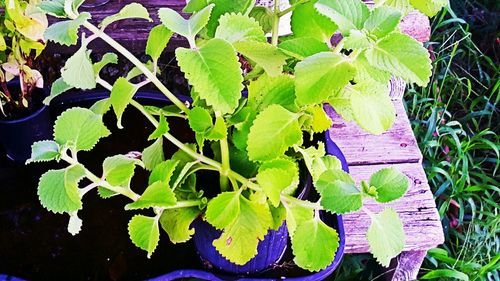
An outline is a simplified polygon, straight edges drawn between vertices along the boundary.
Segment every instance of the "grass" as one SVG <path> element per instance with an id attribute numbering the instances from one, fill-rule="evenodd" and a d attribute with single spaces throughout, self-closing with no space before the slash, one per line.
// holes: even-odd
<path id="1" fill-rule="evenodd" d="M 421 279 L 500 280 L 500 192 L 498 175 L 500 164 L 499 112 L 498 107 L 500 87 L 498 60 L 495 44 L 488 51 L 493 58 L 484 53 L 474 41 L 473 33 L 482 31 L 456 15 L 452 8 L 459 10 L 462 17 L 470 17 L 467 12 L 470 7 L 478 7 L 485 10 L 489 6 L 496 6 L 496 2 L 451 1 L 451 7 L 437 15 L 432 22 L 433 31 L 429 45 L 434 59 L 434 70 L 430 86 L 426 88 L 410 88 L 405 97 L 408 111 L 417 140 L 424 156 L 424 166 L 430 184 L 434 194 L 445 232 L 446 243 L 437 249 L 430 250 L 421 273 Z"/>

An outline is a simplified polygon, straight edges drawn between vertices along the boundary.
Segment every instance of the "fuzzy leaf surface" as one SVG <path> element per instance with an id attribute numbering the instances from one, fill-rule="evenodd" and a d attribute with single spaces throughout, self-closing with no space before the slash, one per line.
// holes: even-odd
<path id="1" fill-rule="evenodd" d="M 328 171 L 327 171 L 321 175 L 315 185 L 320 192 L 321 196 L 321 205 L 328 211 L 339 214 L 343 214 L 361 209 L 362 205 L 362 194 L 354 184 L 350 182 L 346 182 L 339 180 L 333 180 L 336 176 Z"/>
<path id="2" fill-rule="evenodd" d="M 210 4 L 195 14 L 189 19 L 185 19 L 179 14 L 175 11 L 169 8 L 160 8 L 158 11 L 158 15 L 162 23 L 170 30 L 187 38 L 194 40 L 195 36 L 203 29 L 208 22 L 214 5 Z"/>
<path id="3" fill-rule="evenodd" d="M 110 96 L 110 101 L 114 111 L 117 117 L 117 124 L 118 128 L 124 128 L 121 124 L 121 119 L 125 109 L 131 101 L 136 92 L 137 92 L 138 88 L 137 86 L 133 84 L 123 77 L 119 77 L 114 84 Z"/>
<path id="4" fill-rule="evenodd" d="M 157 181 L 152 184 L 146 188 L 144 192 L 138 200 L 132 203 L 127 204 L 124 209 L 128 210 L 141 209 L 155 207 L 167 207 L 175 205 L 177 201 L 174 193 L 169 186 L 168 181 Z"/>
<path id="5" fill-rule="evenodd" d="M 32 144 L 31 149 L 32 150 L 30 159 L 28 159 L 26 163 L 40 162 L 49 161 L 57 159 L 60 155 L 59 150 L 59 146 L 56 142 L 47 140 L 48 141 L 39 141 Z"/>
<path id="6" fill-rule="evenodd" d="M 318 1 L 311 1 L 300 5 L 295 8 L 292 14 L 291 19 L 291 28 L 295 37 L 311 37 L 322 42 L 329 42 L 332 36 L 337 29 L 337 25 L 333 23 L 331 19 L 319 13 L 314 7 L 314 4 Z"/>
<path id="7" fill-rule="evenodd" d="M 287 110 L 294 112 L 299 111 L 295 103 L 295 86 L 293 77 L 288 75 L 280 75 L 275 77 L 271 77 L 267 75 L 262 75 L 257 80 L 251 81 L 248 87 L 248 104 L 255 112 L 259 112 L 271 105 L 275 104 L 283 106 Z"/>
<path id="8" fill-rule="evenodd" d="M 386 208 L 381 213 L 371 216 L 372 222 L 368 229 L 366 236 L 370 247 L 370 251 L 380 264 L 382 264 L 385 268 L 389 266 L 391 259 L 395 257 L 401 253 L 405 244 L 405 236 L 402 223 L 398 215 L 394 209 Z"/>
<path id="9" fill-rule="evenodd" d="M 341 32 L 344 36 L 349 35 L 350 30 L 363 28 L 364 23 L 370 14 L 370 12 L 366 4 L 365 4 L 360 0 L 320 0 L 314 5 L 318 12 L 326 16 L 332 20 L 338 27 Z"/>
<path id="10" fill-rule="evenodd" d="M 116 14 L 108 16 L 101 21 L 100 26 L 102 29 L 114 22 L 121 20 L 134 18 L 139 19 L 144 19 L 152 22 L 152 19 L 150 18 L 148 10 L 142 5 L 138 3 L 131 3 L 126 5 Z"/>
<path id="11" fill-rule="evenodd" d="M 281 42 L 278 46 L 284 53 L 293 57 L 299 60 L 302 60 L 308 57 L 321 52 L 327 52 L 330 50 L 326 43 L 312 37 L 299 37 Z"/>
<path id="12" fill-rule="evenodd" d="M 134 244 L 141 249 L 147 251 L 147 256 L 149 259 L 156 248 L 159 241 L 159 230 L 158 221 L 153 217 L 149 217 L 141 215 L 136 215 L 129 221 L 128 228 L 128 232 L 131 239 Z"/>
<path id="13" fill-rule="evenodd" d="M 150 170 L 152 170 L 159 164 L 165 160 L 165 158 L 163 150 L 163 140 L 162 138 L 158 138 L 155 142 L 148 147 L 143 150 L 142 155 L 142 160 L 145 166 L 146 170 L 152 171 Z"/>
<path id="14" fill-rule="evenodd" d="M 78 30 L 83 23 L 87 20 L 91 18 L 90 14 L 86 12 L 82 13 L 76 18 L 72 20 L 60 21 L 53 24 L 49 26 L 46 30 L 44 34 L 45 39 L 59 44 L 68 46 L 75 45 L 78 39 Z"/>
<path id="15" fill-rule="evenodd" d="M 393 201 L 400 198 L 405 194 L 407 190 L 409 185 L 408 178 L 403 174 L 397 170 L 393 167 L 389 168 L 385 168 L 380 170 L 371 176 L 369 182 L 370 186 L 374 186 L 378 194 L 376 199 L 378 202 L 385 203 Z"/>
<path id="16" fill-rule="evenodd" d="M 198 217 L 201 212 L 198 207 L 192 207 L 190 208 L 184 208 L 168 209 L 164 210 L 160 218 L 161 227 L 165 230 L 169 237 L 169 240 L 173 243 L 182 243 L 188 241 L 195 232 L 194 228 L 190 227 L 191 223 Z"/>
<path id="17" fill-rule="evenodd" d="M 64 66 L 61 71 L 61 75 L 65 83 L 75 88 L 82 89 L 93 89 L 96 85 L 96 81 L 92 63 L 89 56 L 89 51 L 87 51 L 86 46 L 83 46 L 67 60 Z"/>
<path id="18" fill-rule="evenodd" d="M 140 161 L 136 159 L 129 158 L 123 155 L 116 155 L 114 156 L 108 157 L 104 160 L 103 165 L 103 175 L 107 182 L 114 186 L 119 186 L 129 188 L 131 180 L 134 174 L 135 166 L 138 165 L 143 165 Z"/>
<path id="19" fill-rule="evenodd" d="M 153 27 L 150 32 L 147 40 L 145 52 L 154 60 L 158 60 L 158 59 L 166 47 L 170 39 L 173 34 L 173 32 L 163 25 L 158 25 Z"/>
<path id="20" fill-rule="evenodd" d="M 218 229 L 222 229 L 232 224 L 240 212 L 240 192 L 234 191 L 236 192 L 225 192 L 221 193 L 216 197 L 209 202 L 207 206 L 206 214 L 206 218 L 209 223 L 213 226 Z"/>
<path id="21" fill-rule="evenodd" d="M 381 6 L 373 10 L 368 18 L 364 24 L 364 28 L 371 34 L 378 38 L 382 38 L 392 32 L 396 29 L 400 21 L 402 16 L 400 12 L 393 8 L 385 6 Z"/>
<path id="22" fill-rule="evenodd" d="M 215 33 L 215 38 L 223 39 L 230 43 L 233 43 L 243 41 L 250 41 L 267 42 L 264 32 L 259 24 L 255 19 L 241 14 L 230 13 L 224 15 L 220 17 L 219 21 L 219 25 Z"/>
<path id="23" fill-rule="evenodd" d="M 240 41 L 234 44 L 236 50 L 241 54 L 257 64 L 257 65 L 262 67 L 269 76 L 273 77 L 277 76 L 281 74 L 283 70 L 283 66 L 286 62 L 287 56 L 279 49 L 275 46 L 271 45 L 266 42 L 250 41 Z"/>

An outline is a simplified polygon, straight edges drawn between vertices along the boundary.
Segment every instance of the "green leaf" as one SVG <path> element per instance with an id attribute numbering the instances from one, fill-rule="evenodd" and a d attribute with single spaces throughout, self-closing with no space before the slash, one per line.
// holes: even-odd
<path id="1" fill-rule="evenodd" d="M 305 58 L 321 52 L 326 52 L 330 51 L 330 50 L 326 43 L 312 37 L 300 37 L 288 40 L 287 40 L 279 44 L 278 47 L 286 54 L 294 57 L 299 60 L 303 60 Z"/>
<path id="2" fill-rule="evenodd" d="M 166 47 L 170 39 L 173 34 L 173 32 L 163 25 L 158 25 L 153 27 L 150 32 L 147 40 L 145 52 L 156 62 Z"/>
<path id="3" fill-rule="evenodd" d="M 401 173 L 394 167 L 386 168 L 380 170 L 371 176 L 369 183 L 370 185 L 375 187 L 378 194 L 377 201 L 382 203 L 386 203 L 401 198 L 406 192 L 408 188 L 409 184 L 408 179 L 405 175 Z"/>
<path id="4" fill-rule="evenodd" d="M 333 182 L 338 181 L 339 181 L 353 185 L 355 185 L 355 182 L 353 178 L 347 173 L 342 170 L 336 169 L 338 170 L 325 170 L 318 178 L 317 182 L 315 182 L 315 188 L 319 193 L 326 192 L 326 189 L 330 187 Z"/>
<path id="5" fill-rule="evenodd" d="M 296 81 L 295 82 L 296 87 L 297 103 L 302 106 L 304 105 L 317 104 L 325 101 L 348 84 L 350 80 L 354 77 L 355 69 L 350 62 L 342 57 L 341 55 L 330 52 L 322 52 L 307 58 L 303 61 L 298 63 L 295 68 Z"/>
<path id="6" fill-rule="evenodd" d="M 64 0 L 43 0 L 38 6 L 41 10 L 50 15 L 56 17 L 63 18 L 67 17 L 67 16 L 64 10 Z"/>
<path id="7" fill-rule="evenodd" d="M 67 213 L 78 210 L 82 208 L 82 203 L 80 195 L 78 191 L 78 184 L 85 174 L 85 169 L 80 164 L 69 167 L 65 169 L 57 170 L 49 170 L 41 176 L 38 186 L 38 197 L 43 207 L 52 212 L 57 213 Z"/>
<path id="8" fill-rule="evenodd" d="M 227 226 L 221 236 L 212 242 L 219 253 L 227 259 L 235 264 L 242 265 L 246 263 L 256 255 L 258 242 L 264 238 L 273 222 L 273 218 L 267 204 L 248 200 L 241 195 L 239 197 L 239 212 L 236 218 L 231 225 Z"/>
<path id="9" fill-rule="evenodd" d="M 208 110 L 202 107 L 193 107 L 188 113 L 188 119 L 190 127 L 196 132 L 199 133 L 205 133 L 210 129 L 213 127 L 213 123 L 212 118 Z"/>
<path id="10" fill-rule="evenodd" d="M 189 0 L 186 5 L 183 9 L 182 11 L 186 13 L 194 13 L 199 11 L 206 7 L 208 4 L 207 0 Z"/>
<path id="11" fill-rule="evenodd" d="M 323 191 L 321 194 L 321 204 L 324 208 L 326 210 L 332 213 L 343 214 L 360 210 L 362 206 L 362 194 L 354 184 L 344 182 L 337 180 L 333 182 L 328 182 L 324 181 L 324 179 L 320 177 L 320 178 L 316 184 Z"/>
<path id="12" fill-rule="evenodd" d="M 283 155 L 287 149 L 295 144 L 301 144 L 302 140 L 302 133 L 298 122 L 299 114 L 293 113 L 278 105 L 271 105 L 262 111 L 256 118 L 250 130 L 248 137 L 248 144 L 247 148 L 249 159 L 253 161 L 260 161 L 271 160 Z"/>
<path id="13" fill-rule="evenodd" d="M 101 29 L 105 29 L 109 25 L 114 22 L 126 19 L 134 18 L 139 19 L 144 19 L 150 22 L 154 21 L 150 18 L 148 10 L 142 5 L 138 3 L 131 3 L 126 5 L 116 14 L 108 16 L 102 20 L 99 26 Z"/>
<path id="14" fill-rule="evenodd" d="M 428 16 L 431 17 L 435 16 L 441 9 L 449 4 L 449 0 L 410 0 L 410 2 L 412 6 Z"/>
<path id="15" fill-rule="evenodd" d="M 67 229 L 70 234 L 74 235 L 78 234 L 81 230 L 82 225 L 83 221 L 79 218 L 76 211 L 70 213 L 70 216 Z"/>
<path id="16" fill-rule="evenodd" d="M 353 116 L 358 125 L 365 130 L 375 135 L 379 135 L 391 128 L 394 123 L 396 118 L 396 114 L 394 106 L 389 96 L 387 85 L 369 82 L 363 82 L 350 87 L 347 91 L 350 91 L 350 103 Z"/>
<path id="17" fill-rule="evenodd" d="M 233 43 L 243 41 L 250 41 L 267 42 L 264 32 L 258 22 L 253 18 L 241 14 L 229 13 L 221 16 L 219 20 L 219 25 L 215 33 L 215 38 L 223 39 L 230 43 Z"/>
<path id="18" fill-rule="evenodd" d="M 111 106 L 111 103 L 109 98 L 104 99 L 100 100 L 99 100 L 93 104 L 90 108 L 90 110 L 96 114 L 101 115 L 103 115 L 110 110 Z"/>
<path id="19" fill-rule="evenodd" d="M 63 45 L 69 46 L 77 44 L 78 34 L 78 30 L 83 23 L 91 18 L 91 14 L 84 12 L 79 14 L 77 18 L 71 20 L 61 21 L 55 23 L 49 26 L 46 30 L 44 34 L 44 39 Z"/>
<path id="20" fill-rule="evenodd" d="M 156 166 L 152 171 L 149 177 L 148 184 L 150 185 L 157 181 L 169 182 L 179 162 L 178 160 L 174 160 L 170 159 L 172 160 L 167 160 L 157 165 Z"/>
<path id="21" fill-rule="evenodd" d="M 110 96 L 110 101 L 114 111 L 117 117 L 117 124 L 118 128 L 122 129 L 123 127 L 121 123 L 121 119 L 126 107 L 131 101 L 138 89 L 137 85 L 133 84 L 127 80 L 123 77 L 119 77 L 115 82 L 112 89 Z"/>
<path id="22" fill-rule="evenodd" d="M 283 194 L 292 195 L 298 187 L 299 181 L 299 169 L 297 164 L 292 159 L 288 158 L 280 158 L 276 159 L 262 163 L 258 171 L 264 171 L 268 169 L 277 169 L 281 170 L 286 171 L 286 173 L 289 178 L 289 184 L 282 192 Z"/>
<path id="23" fill-rule="evenodd" d="M 211 15 L 210 19 L 206 26 L 207 30 L 207 34 L 209 37 L 213 37 L 219 24 L 219 20 L 222 15 L 233 12 L 234 13 L 240 13 L 245 14 L 247 10 L 252 4 L 252 0 L 209 0 L 214 5 Z"/>
<path id="24" fill-rule="evenodd" d="M 61 71 L 61 75 L 65 83 L 75 88 L 82 89 L 93 89 L 96 85 L 96 81 L 92 63 L 89 56 L 89 53 L 84 45 L 72 56 L 67 60 L 65 65 Z"/>
<path id="25" fill-rule="evenodd" d="M 276 208 L 271 205 L 269 206 L 271 214 L 273 219 L 273 223 L 270 229 L 277 230 L 281 227 L 282 227 L 283 223 L 286 218 L 286 210 L 282 203 L 277 207 Z"/>
<path id="26" fill-rule="evenodd" d="M 356 83 L 365 82 L 373 82 L 369 80 L 372 80 L 381 84 L 387 85 L 392 76 L 391 73 L 377 68 L 370 65 L 363 52 L 357 58 L 353 63 L 356 69 L 356 74 L 354 78 Z"/>
<path id="27" fill-rule="evenodd" d="M 287 57 L 282 51 L 275 46 L 271 45 L 266 42 L 250 41 L 241 41 L 234 43 L 236 50 L 241 54 L 257 64 L 257 65 L 262 67 L 269 76 L 274 77 L 280 75 L 283 71 L 283 65 L 285 65 Z"/>
<path id="28" fill-rule="evenodd" d="M 294 112 L 299 111 L 295 103 L 295 86 L 293 77 L 289 75 L 281 75 L 273 77 L 263 74 L 256 80 L 251 81 L 248 87 L 248 105 L 256 112 L 260 112 L 269 106 L 274 104 L 283 106 L 287 110 Z"/>
<path id="29" fill-rule="evenodd" d="M 295 256 L 294 261 L 299 267 L 311 271 L 319 271 L 325 268 L 332 263 L 339 245 L 339 238 L 337 232 L 323 222 L 319 219 L 312 219 L 300 224 L 297 228 L 292 239 L 292 248 L 294 256 Z"/>
<path id="30" fill-rule="evenodd" d="M 184 19 L 180 14 L 173 10 L 168 8 L 160 8 L 158 11 L 158 15 L 162 23 L 170 30 L 193 41 L 195 37 L 208 22 L 214 5 L 210 4 L 195 14 L 188 20 Z"/>
<path id="31" fill-rule="evenodd" d="M 148 252 L 147 257 L 149 258 L 156 248 L 159 241 L 159 228 L 157 219 L 153 217 L 149 217 L 141 215 L 136 215 L 129 221 L 128 228 L 129 235 L 134 245 Z"/>
<path id="32" fill-rule="evenodd" d="M 130 203 L 125 206 L 125 210 L 131 210 L 148 208 L 155 207 L 165 207 L 174 206 L 177 202 L 176 198 L 174 193 L 170 187 L 168 181 L 157 181 L 150 185 L 149 185 L 141 196 L 137 201 Z"/>
<path id="33" fill-rule="evenodd" d="M 148 140 L 157 139 L 155 138 L 160 138 L 165 134 L 169 132 L 169 126 L 164 115 L 162 114 L 160 114 L 159 122 L 158 126 L 148 138 Z"/>
<path id="34" fill-rule="evenodd" d="M 302 154 L 305 163 L 311 175 L 314 182 L 318 181 L 319 177 L 327 170 L 341 170 L 342 166 L 340 160 L 334 156 L 330 155 L 324 155 L 325 151 L 324 144 L 320 142 L 317 149 L 311 146 L 305 149 L 299 147 L 295 147 L 295 151 L 296 150 Z"/>
<path id="35" fill-rule="evenodd" d="M 227 137 L 227 127 L 222 116 L 217 116 L 216 119 L 214 126 L 209 130 L 205 136 L 208 140 L 213 140 L 211 141 L 219 140 L 223 139 Z"/>
<path id="36" fill-rule="evenodd" d="M 292 187 L 293 179 L 298 177 L 298 171 L 293 166 L 288 169 L 278 168 L 269 168 L 259 169 L 259 173 L 257 175 L 257 181 L 270 201 L 274 207 L 278 207 L 280 203 L 281 195 L 282 191 L 288 188 Z"/>
<path id="37" fill-rule="evenodd" d="M 103 55 L 102 59 L 98 62 L 93 64 L 94 75 L 95 74 L 97 78 L 99 74 L 104 67 L 109 64 L 117 64 L 118 62 L 118 56 L 114 53 L 107 53 Z"/>
<path id="38" fill-rule="evenodd" d="M 286 211 L 286 223 L 290 237 L 293 239 L 296 230 L 298 225 L 302 225 L 305 222 L 313 219 L 314 214 L 314 210 L 310 208 L 304 207 L 293 203 L 285 205 Z"/>
<path id="39" fill-rule="evenodd" d="M 372 222 L 368 229 L 366 236 L 370 247 L 370 251 L 380 264 L 386 267 L 389 266 L 391 259 L 395 257 L 401 253 L 405 244 L 405 236 L 402 223 L 396 211 L 391 208 L 387 208 L 380 213 L 371 215 Z"/>
<path id="40" fill-rule="evenodd" d="M 73 88 L 73 87 L 69 85 L 68 85 L 61 77 L 54 81 L 51 87 L 51 90 L 50 95 L 43 100 L 43 103 L 47 105 L 56 97 L 65 92 Z"/>
<path id="41" fill-rule="evenodd" d="M 308 109 L 308 112 L 311 113 L 313 119 L 312 120 L 312 130 L 317 133 L 323 132 L 330 128 L 331 127 L 333 123 L 329 116 L 326 113 L 321 105 L 317 105 Z"/>
<path id="42" fill-rule="evenodd" d="M 469 281 L 469 279 L 468 275 L 455 269 L 434 269 L 423 276 L 419 278 L 423 280 L 435 279 L 439 278 L 441 280 L 446 280 L 450 278 L 453 278 L 459 280 L 465 281 Z"/>
<path id="43" fill-rule="evenodd" d="M 117 155 L 108 157 L 104 160 L 103 165 L 103 178 L 110 184 L 114 186 L 119 186 L 129 188 L 131 180 L 134 174 L 135 166 L 138 165 L 142 166 L 142 162 L 136 159 L 129 158 L 123 155 Z"/>
<path id="44" fill-rule="evenodd" d="M 397 76 L 423 87 L 428 84 L 431 74 L 431 62 L 428 51 L 422 45 L 422 44 L 409 36 L 399 33 L 393 33 L 380 40 L 373 48 L 366 50 L 366 57 L 371 65 L 378 68 L 392 73 Z"/>
<path id="45" fill-rule="evenodd" d="M 334 23 L 327 17 L 319 13 L 314 7 L 314 4 L 318 1 L 314 0 L 303 4 L 298 5 L 294 10 L 291 17 L 291 28 L 295 37 L 311 37 L 322 42 L 330 42 L 331 37 L 337 29 L 337 25 Z"/>
<path id="46" fill-rule="evenodd" d="M 102 120 L 102 116 L 98 115 L 87 109 L 75 107 L 67 110 L 60 115 L 55 122 L 54 131 L 54 137 L 56 142 L 60 145 L 68 145 L 78 150 L 83 150 L 87 151 L 92 149 L 97 142 L 102 138 L 110 135 L 110 131 L 105 126 Z"/>
<path id="47" fill-rule="evenodd" d="M 382 38 L 392 32 L 396 29 L 400 21 L 402 16 L 400 12 L 396 9 L 385 6 L 381 6 L 373 10 L 368 18 L 364 24 L 364 28 L 371 34 L 378 38 Z"/>
<path id="48" fill-rule="evenodd" d="M 152 170 L 159 164 L 165 160 L 163 150 L 163 140 L 162 138 L 158 138 L 153 144 L 143 150 L 142 155 L 142 160 L 145 165 L 146 170 L 152 171 L 150 170 Z"/>
<path id="49" fill-rule="evenodd" d="M 59 146 L 56 142 L 47 140 L 45 141 L 39 141 L 32 144 L 31 149 L 32 147 L 31 157 L 26 162 L 26 164 L 37 162 L 42 162 L 54 160 L 58 159 L 60 156 L 59 150 Z"/>
<path id="50" fill-rule="evenodd" d="M 274 19 L 274 15 L 270 8 L 266 7 L 258 6 L 256 6 L 250 11 L 249 16 L 257 20 L 259 24 L 262 28 L 265 33 L 271 32 L 272 30 Z"/>
<path id="51" fill-rule="evenodd" d="M 408 14 L 413 9 L 409 1 L 411 0 L 374 0 L 375 4 L 375 5 L 379 6 L 382 5 L 391 7 L 395 8 L 401 12 L 404 15 Z"/>
<path id="52" fill-rule="evenodd" d="M 172 243 L 182 243 L 188 241 L 195 232 L 194 228 L 190 227 L 191 223 L 200 215 L 201 211 L 198 207 L 192 207 L 190 208 L 186 208 L 168 209 L 164 210 L 160 218 L 160 223 L 163 229 L 168 233 L 169 239 Z"/>
<path id="53" fill-rule="evenodd" d="M 350 36 L 345 37 L 344 44 L 344 49 L 353 50 L 362 50 L 371 47 L 374 43 L 372 39 L 366 34 L 366 31 L 352 30 L 351 31 L 349 35 Z"/>
<path id="54" fill-rule="evenodd" d="M 364 24 L 364 23 L 370 14 L 368 7 L 360 0 L 320 0 L 314 5 L 318 12 L 326 16 L 332 20 L 338 27 L 342 34 L 345 36 L 349 35 L 350 31 L 354 29 L 362 29 Z"/>
<path id="55" fill-rule="evenodd" d="M 240 213 L 240 201 L 241 191 L 235 191 L 233 192 L 225 192 L 221 193 L 216 197 L 209 201 L 206 212 L 206 220 L 213 226 L 218 229 L 223 229 L 227 227 L 233 223 L 236 219 Z"/>
<path id="56" fill-rule="evenodd" d="M 197 50 L 182 48 L 176 49 L 176 56 L 180 67 L 188 80 L 200 97 L 206 101 L 208 105 L 212 106 L 214 111 L 218 111 L 223 114 L 232 112 L 237 108 L 239 99 L 243 88 L 243 79 L 237 55 L 233 47 L 228 43 L 220 39 L 211 39 Z"/>

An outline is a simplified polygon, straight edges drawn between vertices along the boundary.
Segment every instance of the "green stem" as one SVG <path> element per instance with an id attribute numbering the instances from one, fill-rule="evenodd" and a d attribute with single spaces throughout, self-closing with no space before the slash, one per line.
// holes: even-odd
<path id="1" fill-rule="evenodd" d="M 222 169 L 220 173 L 220 181 L 221 191 L 227 191 L 229 186 L 228 175 L 228 173 L 230 169 L 229 148 L 228 146 L 227 137 L 226 137 L 221 140 L 220 141 L 221 157 Z"/>
<path id="2" fill-rule="evenodd" d="M 279 22 L 280 18 L 279 15 L 280 11 L 279 8 L 280 0 L 274 0 L 274 16 L 272 32 L 272 37 L 271 41 L 272 45 L 276 46 L 278 45 L 279 29 Z"/>
<path id="3" fill-rule="evenodd" d="M 180 109 L 185 112 L 189 112 L 189 110 L 185 104 L 181 101 L 165 87 L 159 79 L 138 59 L 130 52 L 120 44 L 101 30 L 89 22 L 85 22 L 83 25 L 89 30 L 99 37 L 124 56 L 131 62 L 140 70 L 141 70 L 146 77 L 173 103 Z"/>
<path id="4" fill-rule="evenodd" d="M 201 200 L 188 200 L 184 201 L 178 201 L 176 204 L 176 205 L 164 207 L 161 208 L 165 209 L 170 209 L 183 208 L 199 206 L 202 202 Z"/>

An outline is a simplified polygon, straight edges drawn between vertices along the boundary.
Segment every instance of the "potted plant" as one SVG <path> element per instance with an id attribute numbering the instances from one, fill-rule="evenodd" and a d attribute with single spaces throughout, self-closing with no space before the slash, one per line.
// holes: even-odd
<path id="1" fill-rule="evenodd" d="M 52 135 L 50 120 L 47 109 L 42 103 L 44 96 L 42 75 L 36 70 L 32 68 L 33 61 L 42 51 L 46 47 L 43 35 L 48 25 L 46 15 L 36 7 L 40 1 L 33 0 L 27 1 L 9 0 L 0 2 L 0 8 L 4 11 L 0 16 L 0 129 L 0 142 L 4 147 L 9 158 L 19 162 L 23 162 L 30 157 L 30 147 L 33 142 L 48 138 Z"/>
<path id="2" fill-rule="evenodd" d="M 195 237 L 200 255 L 216 268 L 238 274 L 257 274 L 278 260 L 287 244 L 280 242 L 273 246 L 270 240 L 284 236 L 290 238 L 295 264 L 309 271 L 321 271 L 332 263 L 339 245 L 338 232 L 322 220 L 322 213 L 342 214 L 361 210 L 368 213 L 371 219 L 367 237 L 372 253 L 382 265 L 388 266 L 391 259 L 402 251 L 404 244 L 403 226 L 396 212 L 388 207 L 378 214 L 363 208 L 363 199 L 385 203 L 401 198 L 408 188 L 408 178 L 393 168 L 382 169 L 358 185 L 345 171 L 337 157 L 325 154 L 325 143 L 311 141 L 314 135 L 326 131 L 332 124 L 322 105 L 329 102 L 344 118 L 355 121 L 364 129 L 378 135 L 392 126 L 395 113 L 389 98 L 387 85 L 392 74 L 423 86 L 428 83 L 431 70 L 429 55 L 420 43 L 396 30 L 403 13 L 386 5 L 370 8 L 359 0 L 334 0 L 292 1 L 290 8 L 281 11 L 277 1 L 273 9 L 255 10 L 251 1 L 190 1 L 183 11 L 193 14 L 187 20 L 169 8 L 160 8 L 157 13 L 162 23 L 151 30 L 145 52 L 152 60 L 143 63 L 106 33 L 106 27 L 113 22 L 128 18 L 152 20 L 147 10 L 139 3 L 127 4 L 117 14 L 103 18 L 98 27 L 90 22 L 91 14 L 77 11 L 82 1 L 42 1 L 40 8 L 48 14 L 65 19 L 50 26 L 44 35 L 47 39 L 63 45 L 77 45 L 80 26 L 87 30 L 80 36 L 80 46 L 61 71 L 61 77 L 53 84 L 50 99 L 72 88 L 91 89 L 99 85 L 110 91 L 110 96 L 97 102 L 89 109 L 77 107 L 66 110 L 55 120 L 54 139 L 33 143 L 31 162 L 57 160 L 68 164 L 64 169 L 46 171 L 39 180 L 38 193 L 41 204 L 51 212 L 69 214 L 68 231 L 77 235 L 83 224 L 77 213 L 82 209 L 82 197 L 96 189 L 103 198 L 120 195 L 131 199 L 125 210 L 142 210 L 129 221 L 128 230 L 132 242 L 151 256 L 159 241 L 161 227 L 167 233 L 171 242 L 180 243 Z M 78 159 L 78 153 L 91 150 L 100 140 L 111 133 L 102 120 L 103 113 L 112 110 L 116 116 L 118 129 L 122 127 L 121 117 L 129 105 L 141 112 L 155 128 L 148 137 L 151 143 L 140 155 L 116 155 L 106 158 L 102 164 L 102 174 L 91 171 Z M 157 78 L 157 61 L 174 33 L 186 37 L 190 48 L 180 47 L 174 51 L 181 70 L 192 87 L 189 101 L 182 100 L 172 94 Z M 118 61 L 118 55 L 109 52 L 98 62 L 91 62 L 89 43 L 97 39 L 103 40 L 136 66 L 130 73 L 110 83 L 98 76 L 103 66 Z M 145 106 L 133 99 L 141 87 L 151 83 L 171 101 L 173 106 L 161 107 Z M 171 133 L 178 122 L 187 122 L 193 133 L 193 143 L 184 143 Z M 300 196 L 301 174 L 309 173 L 317 198 L 312 201 Z M 136 169 L 148 170 L 148 186 L 139 194 L 130 185 Z M 293 35 L 282 38 L 278 36 L 279 18 L 291 12 Z M 179 150 L 169 159 L 164 159 L 163 142 L 174 144 Z M 330 38 L 338 30 L 345 37 L 335 46 L 331 46 Z M 270 22 L 272 36 L 269 44 L 262 26 Z M 267 253 L 257 251 L 262 243 L 271 249 Z M 134 84 L 129 80 L 142 74 L 143 81 Z M 79 188 L 82 178 L 90 184 Z"/>

